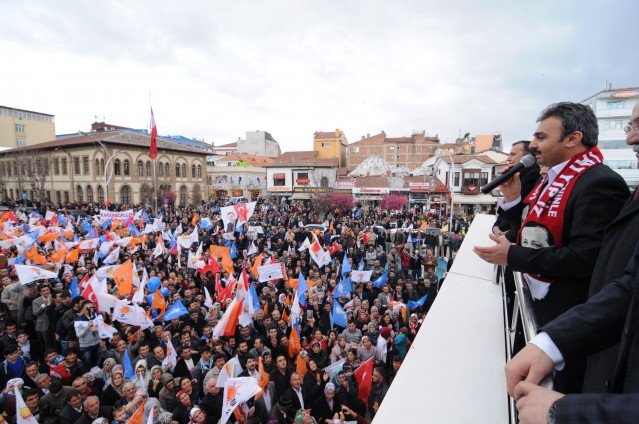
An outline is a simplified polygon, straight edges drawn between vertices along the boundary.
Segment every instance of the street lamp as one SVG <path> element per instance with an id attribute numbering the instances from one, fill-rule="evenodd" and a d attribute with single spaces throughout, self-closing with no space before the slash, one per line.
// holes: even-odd
<path id="1" fill-rule="evenodd" d="M 102 141 L 92 136 L 91 134 L 78 130 L 79 134 L 89 137 L 100 145 L 103 151 L 106 161 L 105 160 L 104 173 L 105 195 L 105 203 L 109 203 L 109 184 L 113 176 L 113 169 L 110 170 L 110 174 L 111 175 L 107 176 L 107 169 L 109 169 L 109 164 L 111 160 L 121 153 L 125 153 L 125 150 L 120 150 L 116 152 L 109 156 L 107 149 L 102 142 Z"/>

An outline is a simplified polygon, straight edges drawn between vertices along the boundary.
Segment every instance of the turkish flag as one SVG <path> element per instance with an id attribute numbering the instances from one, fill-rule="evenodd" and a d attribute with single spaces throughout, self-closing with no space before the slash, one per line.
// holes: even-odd
<path id="1" fill-rule="evenodd" d="M 100 310 L 97 297 L 94 292 L 93 287 L 91 284 L 87 284 L 86 288 L 84 290 L 81 294 L 81 295 L 84 299 L 89 300 L 95 304 L 97 310 Z"/>
<path id="2" fill-rule="evenodd" d="M 353 373 L 357 381 L 359 388 L 358 395 L 358 399 L 364 402 L 368 409 L 368 400 L 370 393 L 372 389 L 372 377 L 374 362 L 374 357 L 371 357 L 357 368 L 354 373 Z"/>
<path id="3" fill-rule="evenodd" d="M 246 203 L 240 203 L 233 206 L 236 214 L 238 218 L 237 222 L 239 223 L 243 223 L 247 222 L 248 218 L 248 214 L 247 205 Z"/>
<path id="4" fill-rule="evenodd" d="M 151 120 L 150 124 L 151 128 L 151 136 L 150 145 L 149 158 L 154 159 L 157 157 L 157 136 L 158 134 L 153 112 L 152 107 L 151 110 Z"/>
<path id="5" fill-rule="evenodd" d="M 339 245 L 337 243 L 333 243 L 328 249 L 328 251 L 331 256 L 335 254 L 339 249 Z"/>

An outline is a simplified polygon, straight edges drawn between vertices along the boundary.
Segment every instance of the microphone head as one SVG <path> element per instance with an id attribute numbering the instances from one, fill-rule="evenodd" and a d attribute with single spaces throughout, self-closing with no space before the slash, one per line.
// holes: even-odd
<path id="1" fill-rule="evenodd" d="M 536 160 L 534 156 L 530 154 L 528 154 L 521 159 L 520 163 L 522 163 L 525 167 L 529 167 L 536 163 Z"/>

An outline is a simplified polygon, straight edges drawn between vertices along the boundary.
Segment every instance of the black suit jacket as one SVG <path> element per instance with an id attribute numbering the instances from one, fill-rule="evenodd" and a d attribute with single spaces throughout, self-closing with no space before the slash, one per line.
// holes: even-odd
<path id="1" fill-rule="evenodd" d="M 575 184 L 566 205 L 562 237 L 564 246 L 538 249 L 520 246 L 513 246 L 509 249 L 507 261 L 510 268 L 516 271 L 542 275 L 555 278 L 545 298 L 534 302 L 535 311 L 539 324 L 543 325 L 575 305 L 585 302 L 588 294 L 590 278 L 600 249 L 605 228 L 611 223 L 618 214 L 629 195 L 627 185 L 618 174 L 605 165 L 599 163 L 582 174 Z M 500 213 L 515 229 L 521 226 L 523 203 L 506 211 L 500 209 Z"/>
<path id="2" fill-rule="evenodd" d="M 293 408 L 292 409 L 296 411 L 302 408 L 300 401 L 297 395 L 294 391 L 292 387 L 289 387 L 286 392 L 290 397 L 292 401 Z M 309 397 L 303 386 L 300 387 L 300 388 L 304 402 L 304 409 L 308 409 L 311 407 Z"/>
<path id="3" fill-rule="evenodd" d="M 616 362 L 615 372 L 609 386 L 611 394 L 594 394 L 568 395 L 557 402 L 557 422 L 613 422 L 618 423 L 635 422 L 639 421 L 639 368 L 636 363 L 639 356 L 639 281 L 637 273 L 639 266 L 639 243 L 624 275 L 609 284 L 583 304 L 575 307 L 540 329 L 546 332 L 557 346 L 567 363 L 576 357 L 586 354 L 590 354 L 620 343 L 619 353 Z"/>
<path id="4" fill-rule="evenodd" d="M 59 422 L 61 424 L 73 424 L 82 417 L 83 413 L 77 411 L 68 405 L 66 405 L 60 412 L 58 416 Z"/>
<path id="5" fill-rule="evenodd" d="M 619 214 L 606 230 L 599 255 L 591 279 L 589 297 L 597 293 L 613 280 L 623 275 L 627 263 L 631 259 L 635 244 L 639 241 L 639 201 L 634 199 L 634 192 Z M 601 393 L 607 392 L 609 383 L 613 377 L 615 363 L 618 353 L 618 345 L 615 345 L 588 358 L 584 384 L 584 392 Z"/>
<path id="6" fill-rule="evenodd" d="M 540 166 L 536 163 L 531 166 L 523 169 L 520 171 L 521 193 L 522 199 L 525 199 L 528 195 L 541 179 L 540 172 Z M 502 232 L 506 232 L 506 236 L 511 242 L 515 242 L 517 237 L 517 230 L 518 226 L 513 229 L 505 219 L 498 215 L 495 224 L 492 226 L 498 226 Z"/>

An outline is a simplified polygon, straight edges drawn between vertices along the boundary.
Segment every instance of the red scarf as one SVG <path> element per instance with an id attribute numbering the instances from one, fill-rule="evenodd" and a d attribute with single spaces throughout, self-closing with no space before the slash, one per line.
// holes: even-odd
<path id="1" fill-rule="evenodd" d="M 589 169 L 603 162 L 603 156 L 598 148 L 595 146 L 574 156 L 570 160 L 544 192 L 542 188 L 546 187 L 547 178 L 542 181 L 527 197 L 524 201 L 525 209 L 527 213 L 518 235 L 518 245 L 522 245 L 522 233 L 525 227 L 544 227 L 549 234 L 548 239 L 549 245 L 553 247 L 561 247 L 563 242 L 562 238 L 565 218 L 565 209 L 576 181 Z"/>

